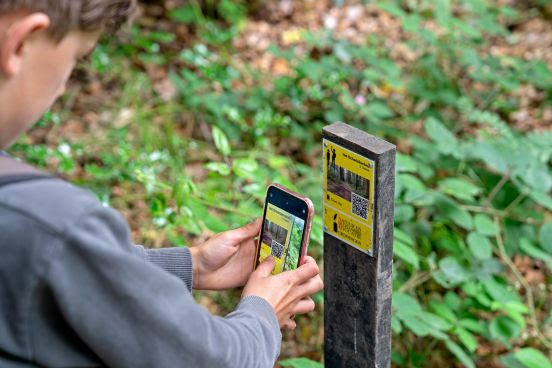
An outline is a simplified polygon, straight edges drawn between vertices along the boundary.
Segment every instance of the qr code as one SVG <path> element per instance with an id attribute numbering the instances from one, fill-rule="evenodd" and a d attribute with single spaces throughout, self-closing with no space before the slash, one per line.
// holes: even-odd
<path id="1" fill-rule="evenodd" d="M 361 196 L 360 196 L 353 192 L 351 192 L 352 213 L 356 215 L 365 219 L 367 219 L 368 213 L 368 205 L 369 203 L 367 199 Z"/>
<path id="2" fill-rule="evenodd" d="M 271 255 L 278 258 L 282 258 L 283 248 L 284 248 L 282 244 L 279 243 L 274 240 L 272 240 L 271 247 Z"/>

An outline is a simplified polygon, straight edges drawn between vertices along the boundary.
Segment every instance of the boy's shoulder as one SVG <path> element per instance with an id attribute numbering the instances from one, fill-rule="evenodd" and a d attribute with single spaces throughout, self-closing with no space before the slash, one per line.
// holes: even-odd
<path id="1" fill-rule="evenodd" d="M 92 193 L 60 179 L 43 177 L 35 180 L 28 180 L 0 186 L 0 217 L 9 222 L 9 218 L 26 218 L 30 221 L 41 224 L 57 232 L 62 232 L 70 225 L 96 208 L 102 208 L 101 204 Z"/>

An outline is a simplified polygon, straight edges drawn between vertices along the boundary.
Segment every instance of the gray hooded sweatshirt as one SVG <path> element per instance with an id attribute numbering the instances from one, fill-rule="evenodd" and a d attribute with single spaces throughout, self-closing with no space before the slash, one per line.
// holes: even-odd
<path id="1" fill-rule="evenodd" d="M 0 186 L 0 367 L 146 367 L 166 368 L 188 367 L 223 368 L 272 367 L 279 354 L 281 335 L 275 314 L 267 301 L 259 297 L 243 298 L 235 310 L 225 317 L 214 316 L 195 302 L 191 294 L 192 276 L 192 262 L 188 248 L 147 249 L 132 243 L 127 223 L 114 210 L 104 207 L 91 193 L 58 179 L 45 178 Z"/>

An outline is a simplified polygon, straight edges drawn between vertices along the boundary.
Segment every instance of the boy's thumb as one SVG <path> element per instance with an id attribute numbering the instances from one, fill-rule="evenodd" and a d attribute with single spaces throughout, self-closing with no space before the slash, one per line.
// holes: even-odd
<path id="1" fill-rule="evenodd" d="M 275 265 L 275 261 L 273 257 L 269 256 L 258 266 L 256 271 L 259 275 L 263 277 L 267 277 L 271 274 L 274 269 Z"/>
<path id="2" fill-rule="evenodd" d="M 235 229 L 228 232 L 232 239 L 236 241 L 244 241 L 253 238 L 259 234 L 261 227 L 261 219 L 259 218 L 254 221 L 240 228 Z"/>

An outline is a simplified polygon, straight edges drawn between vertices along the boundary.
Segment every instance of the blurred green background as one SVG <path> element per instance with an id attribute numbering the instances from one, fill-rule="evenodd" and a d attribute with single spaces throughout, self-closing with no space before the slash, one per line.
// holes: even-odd
<path id="1" fill-rule="evenodd" d="M 322 206 L 322 126 L 341 120 L 397 144 L 397 155 L 393 301 L 393 365 L 397 367 L 467 367 L 552 368 L 552 195 L 552 2 L 543 0 L 440 0 L 338 1 L 290 0 L 268 1 L 210 0 L 198 1 L 141 1 L 140 12 L 131 28 L 119 35 L 107 35 L 89 59 L 77 67 L 65 96 L 10 152 L 42 167 L 60 172 L 64 178 L 93 190 L 103 202 L 120 210 L 130 223 L 135 241 L 151 247 L 196 245 L 217 232 L 242 225 L 261 215 L 266 185 L 276 181 L 312 198 L 319 212 Z M 317 311 L 299 318 L 297 331 L 285 333 L 280 364 L 284 367 L 319 367 L 323 359 L 323 294 L 317 294 Z M 218 293 L 196 292 L 197 300 L 215 314 L 229 313 L 239 300 L 240 290 Z M 310 253 L 322 261 L 322 221 L 315 217 Z"/>

